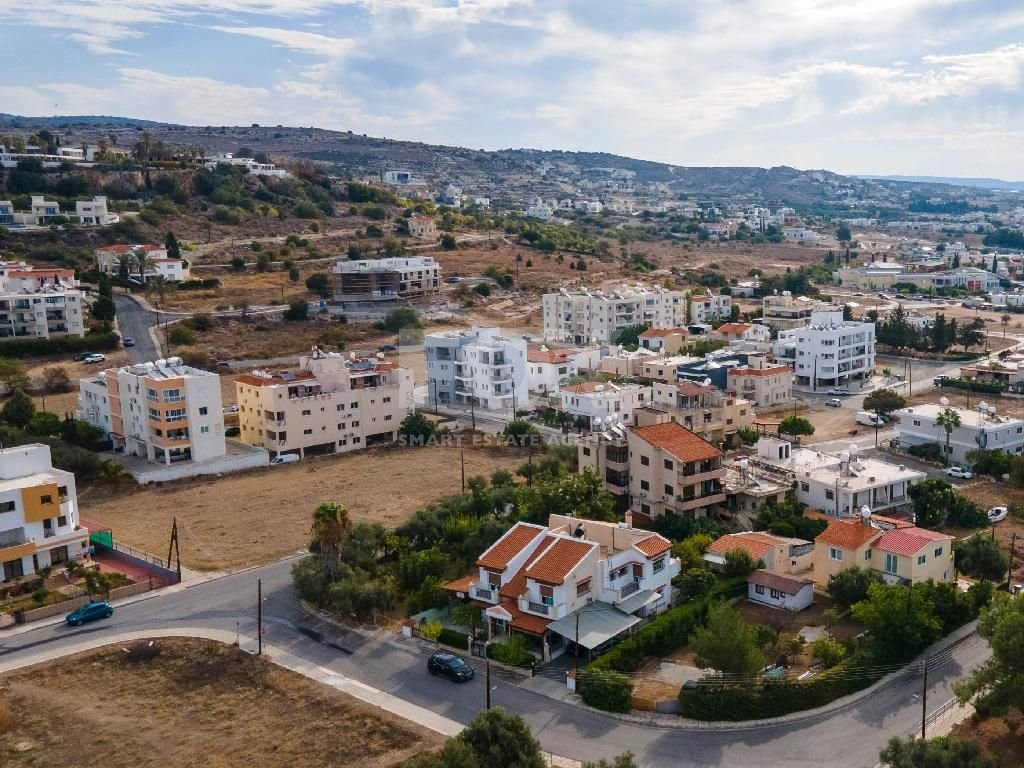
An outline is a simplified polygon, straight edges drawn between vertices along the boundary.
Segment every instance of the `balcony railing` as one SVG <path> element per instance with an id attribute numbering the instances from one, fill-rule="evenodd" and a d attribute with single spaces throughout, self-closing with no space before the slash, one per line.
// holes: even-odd
<path id="1" fill-rule="evenodd" d="M 639 590 L 640 586 L 639 582 L 634 581 L 620 589 L 619 598 L 623 599 L 635 593 Z"/>
<path id="2" fill-rule="evenodd" d="M 528 600 L 527 606 L 528 610 L 533 613 L 537 613 L 545 616 L 549 615 L 550 610 L 550 606 L 540 603 L 536 603 Z"/>

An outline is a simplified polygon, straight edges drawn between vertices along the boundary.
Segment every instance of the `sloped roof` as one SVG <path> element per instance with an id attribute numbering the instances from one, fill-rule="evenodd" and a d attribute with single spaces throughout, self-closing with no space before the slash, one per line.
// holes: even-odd
<path id="1" fill-rule="evenodd" d="M 572 385 L 561 387 L 561 391 L 576 394 L 587 394 L 594 393 L 598 387 L 602 387 L 604 391 L 614 391 L 608 383 L 597 381 L 587 381 Z"/>
<path id="2" fill-rule="evenodd" d="M 645 331 L 638 335 L 641 338 L 648 338 L 665 337 L 675 335 L 688 335 L 688 330 L 684 328 L 667 328 L 659 329 L 653 328 Z"/>
<path id="3" fill-rule="evenodd" d="M 544 531 L 542 527 L 527 523 L 520 522 L 504 534 L 500 539 L 481 555 L 477 562 L 478 566 L 494 571 L 503 571 L 513 557 L 518 554 Z"/>
<path id="4" fill-rule="evenodd" d="M 742 323 L 725 323 L 718 328 L 716 332 L 723 334 L 731 333 L 738 334 L 742 334 L 752 326 L 750 324 Z"/>
<path id="5" fill-rule="evenodd" d="M 831 545 L 842 549 L 855 550 L 882 536 L 882 531 L 858 521 L 833 520 L 823 532 L 816 537 L 815 541 Z"/>
<path id="6" fill-rule="evenodd" d="M 776 590 L 788 595 L 795 595 L 805 586 L 814 583 L 810 580 L 792 577 L 779 574 L 763 569 L 758 569 L 753 572 L 748 579 L 748 583 Z"/>
<path id="7" fill-rule="evenodd" d="M 667 422 L 632 429 L 633 433 L 646 442 L 669 453 L 681 462 L 694 462 L 723 456 L 723 452 L 715 446 L 675 422 Z"/>
<path id="8" fill-rule="evenodd" d="M 527 578 L 549 585 L 559 585 L 563 583 L 566 577 L 578 563 L 598 545 L 593 542 L 583 541 L 561 536 L 544 550 L 528 567 L 525 574 Z"/>
<path id="9" fill-rule="evenodd" d="M 896 528 L 884 533 L 874 546 L 884 551 L 905 556 L 913 556 L 936 541 L 943 540 L 952 540 L 952 536 L 937 533 L 918 528 Z"/>
<path id="10" fill-rule="evenodd" d="M 634 544 L 634 547 L 648 557 L 654 557 L 663 553 L 671 549 L 672 543 L 666 538 L 658 534 L 654 534 Z"/>
<path id="11" fill-rule="evenodd" d="M 568 353 L 562 350 L 555 350 L 547 349 L 543 350 L 535 349 L 527 349 L 527 362 L 557 364 L 570 362 Z"/>
<path id="12" fill-rule="evenodd" d="M 526 572 L 531 562 L 527 561 L 511 579 L 499 589 L 499 596 L 516 600 L 526 592 L 527 582 Z M 554 542 L 556 537 L 551 535 L 545 535 L 538 546 L 536 551 L 541 552 Z"/>
<path id="13" fill-rule="evenodd" d="M 747 551 L 755 562 L 760 559 L 775 547 L 775 543 L 770 540 L 755 533 L 750 533 L 725 534 L 708 546 L 707 552 L 724 556 L 730 552 L 739 549 Z"/>

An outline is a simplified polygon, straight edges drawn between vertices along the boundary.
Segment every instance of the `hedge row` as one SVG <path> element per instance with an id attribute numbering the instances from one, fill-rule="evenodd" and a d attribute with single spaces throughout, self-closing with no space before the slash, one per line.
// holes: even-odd
<path id="1" fill-rule="evenodd" d="M 625 674 L 605 669 L 595 669 L 593 664 L 577 673 L 577 691 L 585 704 L 609 712 L 630 712 L 633 686 L 632 680 Z"/>
<path id="2" fill-rule="evenodd" d="M 865 663 L 863 657 L 853 656 L 828 671 L 806 681 L 786 680 L 768 680 L 756 685 L 745 683 L 715 685 L 704 682 L 694 690 L 681 690 L 679 698 L 683 717 L 706 721 L 739 721 L 777 717 L 822 706 L 868 687 L 881 678 L 881 674 L 856 669 Z"/>
<path id="3" fill-rule="evenodd" d="M 115 333 L 88 334 L 82 337 L 70 336 L 47 339 L 29 338 L 8 338 L 0 340 L 0 357 L 20 358 L 52 355 L 63 353 L 92 352 L 103 352 L 117 349 L 121 338 Z"/>
<path id="4" fill-rule="evenodd" d="M 215 289 L 220 287 L 220 280 L 216 278 L 208 278 L 204 279 L 194 279 L 182 282 L 178 284 L 178 288 L 182 290 Z"/>
<path id="5" fill-rule="evenodd" d="M 446 627 L 441 630 L 438 638 L 438 642 L 463 651 L 468 650 L 468 634 L 456 631 Z"/>
<path id="6" fill-rule="evenodd" d="M 960 378 L 948 378 L 940 380 L 940 386 L 944 388 L 953 388 L 977 393 L 997 395 L 1002 393 L 1007 389 L 1006 385 Z"/>

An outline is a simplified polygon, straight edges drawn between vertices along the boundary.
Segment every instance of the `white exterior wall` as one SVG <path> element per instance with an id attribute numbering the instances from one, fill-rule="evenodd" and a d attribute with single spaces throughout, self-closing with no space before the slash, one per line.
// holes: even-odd
<path id="1" fill-rule="evenodd" d="M 815 377 L 819 382 L 832 383 L 844 382 L 855 376 L 869 375 L 874 371 L 875 355 L 875 324 L 865 322 L 842 322 L 840 312 L 813 312 L 810 326 L 781 331 L 775 346 L 775 356 L 777 360 L 792 361 L 799 383 L 810 383 Z"/>
<path id="2" fill-rule="evenodd" d="M 85 327 L 81 292 L 73 288 L 49 292 L 33 294 L 4 291 L 0 293 L 0 337 L 48 338 L 66 336 L 85 336 Z"/>
<path id="3" fill-rule="evenodd" d="M 776 593 L 778 597 L 773 597 L 773 591 L 768 587 L 762 587 L 764 593 L 759 595 L 756 584 L 748 583 L 748 598 L 752 601 L 793 611 L 799 611 L 810 606 L 813 602 L 813 584 L 807 584 L 800 588 L 796 595 L 788 595 L 780 591 Z"/>
<path id="4" fill-rule="evenodd" d="M 559 391 L 560 383 L 567 378 L 578 374 L 578 366 L 575 360 L 569 359 L 564 362 L 556 363 L 527 361 L 528 373 L 528 386 L 530 392 L 545 394 L 553 394 Z"/>
<path id="5" fill-rule="evenodd" d="M 544 339 L 579 344 L 609 342 L 617 331 L 628 326 L 647 325 L 652 328 L 668 328 L 679 327 L 685 323 L 685 293 L 681 291 L 651 290 L 607 294 L 585 293 L 557 293 L 545 294 L 542 301 L 544 313 Z"/>
<path id="6" fill-rule="evenodd" d="M 529 379 L 526 357 L 527 345 L 522 338 L 502 336 L 498 328 L 475 328 L 469 332 L 446 332 L 426 335 L 424 342 L 427 361 L 428 401 L 432 403 L 436 397 L 440 403 L 468 406 L 474 396 L 478 408 L 501 411 L 512 409 L 514 393 L 516 409 L 528 407 Z M 505 362 L 495 364 L 496 355 Z"/>
<path id="7" fill-rule="evenodd" d="M 957 409 L 961 414 L 962 424 L 950 433 L 948 458 L 952 463 L 967 464 L 967 453 L 982 447 L 991 450 L 1001 450 L 1007 453 L 1018 454 L 1024 453 L 1024 420 L 1007 417 L 996 417 L 1000 420 L 978 420 L 975 413 L 964 413 L 963 409 Z M 946 434 L 943 427 L 935 425 L 936 407 L 929 410 L 927 406 L 905 409 L 897 412 L 900 418 L 899 431 L 899 441 L 902 446 L 936 443 L 944 450 L 946 443 Z"/>
<path id="8" fill-rule="evenodd" d="M 723 295 L 714 295 L 712 296 L 702 296 L 691 299 L 690 306 L 690 315 L 689 319 L 691 323 L 707 323 L 716 319 L 729 318 L 731 309 L 731 297 Z"/>
<path id="9" fill-rule="evenodd" d="M 575 417 L 586 417 L 592 429 L 598 426 L 597 420 L 600 419 L 600 426 L 607 426 L 611 420 L 628 425 L 633 424 L 633 410 L 645 404 L 646 395 L 651 391 L 642 385 L 621 385 L 607 384 L 602 391 L 579 393 L 560 390 L 561 409 Z"/>

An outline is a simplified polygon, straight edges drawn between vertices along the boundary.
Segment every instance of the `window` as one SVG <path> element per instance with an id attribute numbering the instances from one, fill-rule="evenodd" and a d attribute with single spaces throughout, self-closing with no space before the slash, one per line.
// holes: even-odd
<path id="1" fill-rule="evenodd" d="M 361 438 L 359 437 L 354 437 L 353 440 L 353 444 L 358 444 L 361 442 Z"/>
<path id="2" fill-rule="evenodd" d="M 588 594 L 591 592 L 591 579 L 587 578 L 577 583 L 576 588 L 576 592 L 577 596 L 580 596 Z"/>
<path id="3" fill-rule="evenodd" d="M 834 500 L 835 496 L 834 491 L 830 489 L 826 489 L 825 493 L 826 499 L 830 500 Z"/>
<path id="4" fill-rule="evenodd" d="M 359 407 L 359 403 L 357 402 L 354 402 L 350 403 L 350 408 L 352 409 L 356 409 Z"/>
<path id="5" fill-rule="evenodd" d="M 388 414 L 390 415 L 386 415 L 384 419 L 386 421 L 391 421 L 392 419 L 392 415 Z"/>
<path id="6" fill-rule="evenodd" d="M 668 470 L 672 470 L 674 467 L 673 463 L 670 459 L 665 459 L 664 462 L 664 468 Z"/>
<path id="7" fill-rule="evenodd" d="M 783 594 L 779 590 L 771 589 L 770 592 L 770 597 L 777 600 L 781 598 Z"/>
<path id="8" fill-rule="evenodd" d="M 338 412 L 343 411 L 344 411 L 345 407 L 345 405 L 343 404 L 338 404 L 336 408 Z"/>
<path id="9" fill-rule="evenodd" d="M 801 482 L 801 491 L 805 492 L 809 492 L 809 484 L 805 482 Z"/>
<path id="10" fill-rule="evenodd" d="M 640 486 L 641 490 L 645 491 L 649 491 L 650 487 L 649 482 L 645 480 L 641 480 L 640 482 Z"/>
<path id="11" fill-rule="evenodd" d="M 664 489 L 664 493 L 669 496 L 672 496 L 674 493 L 674 489 L 672 485 L 665 484 Z"/>
<path id="12" fill-rule="evenodd" d="M 45 495 L 41 495 L 40 499 L 40 503 L 44 505 L 48 505 L 53 503 L 52 495 L 47 494 Z"/>
<path id="13" fill-rule="evenodd" d="M 763 586 L 759 585 L 755 585 L 755 593 L 758 594 L 762 595 L 765 593 L 765 589 Z"/>
<path id="14" fill-rule="evenodd" d="M 553 587 L 541 586 L 540 589 L 541 603 L 546 606 L 553 606 Z"/>
<path id="15" fill-rule="evenodd" d="M 583 447 L 582 451 L 584 456 L 588 456 L 588 458 L 591 454 L 591 449 L 588 447 Z"/>
<path id="16" fill-rule="evenodd" d="M 917 560 L 917 564 L 920 565 L 924 565 L 926 562 L 926 556 L 927 555 L 923 554 L 918 556 Z"/>
<path id="17" fill-rule="evenodd" d="M 13 501 L 8 501 L 4 502 L 0 502 L 0 513 L 9 512 L 14 511 L 16 507 L 16 503 Z"/>
<path id="18" fill-rule="evenodd" d="M 941 557 L 943 553 L 943 547 L 937 547 L 934 551 L 934 557 L 937 558 Z"/>
<path id="19" fill-rule="evenodd" d="M 487 579 L 489 587 L 491 590 L 499 589 L 501 585 L 501 574 L 499 573 L 488 571 L 487 574 Z"/>
<path id="20" fill-rule="evenodd" d="M 391 397 L 384 397 L 382 400 L 383 403 L 390 403 L 391 401 Z"/>
<path id="21" fill-rule="evenodd" d="M 829 547 L 829 556 L 831 560 L 840 561 L 843 559 L 843 554 L 842 550 L 834 547 Z"/>
<path id="22" fill-rule="evenodd" d="M 641 504 L 641 514 L 646 516 L 650 516 L 650 504 Z"/>
<path id="23" fill-rule="evenodd" d="M 351 424 L 352 427 L 355 428 L 359 427 L 360 423 L 357 419 L 355 422 L 354 420 Z"/>
<path id="24" fill-rule="evenodd" d="M 200 430 L 202 434 L 208 434 L 210 430 L 209 426 L 201 426 Z"/>
<path id="25" fill-rule="evenodd" d="M 67 516 L 63 515 L 57 518 L 57 526 L 60 527 L 67 526 L 68 522 Z"/>
<path id="26" fill-rule="evenodd" d="M 654 561 L 653 566 L 653 573 L 657 573 L 661 572 L 664 568 L 665 564 L 665 558 L 661 558 L 658 560 Z"/>
<path id="27" fill-rule="evenodd" d="M 172 402 L 177 402 L 184 399 L 181 393 L 181 389 L 169 389 L 164 391 L 163 396 L 163 400 L 165 403 Z"/>
<path id="28" fill-rule="evenodd" d="M 310 410 L 306 409 L 308 410 L 303 410 L 301 413 L 302 416 L 310 416 L 311 414 L 311 410 Z"/>
<path id="29" fill-rule="evenodd" d="M 886 553 L 885 566 L 885 573 L 897 574 L 898 558 L 895 554 L 890 553 Z"/>
<path id="30" fill-rule="evenodd" d="M 640 458 L 640 462 L 642 466 L 649 466 L 650 462 L 650 461 L 649 457 L 645 456 L 641 456 Z"/>
<path id="31" fill-rule="evenodd" d="M 915 419 L 914 421 L 913 419 L 913 425 L 916 426 L 921 426 L 921 424 L 920 420 Z"/>
<path id="32" fill-rule="evenodd" d="M 158 397 L 157 391 L 153 388 L 147 388 L 147 399 L 157 401 Z"/>
<path id="33" fill-rule="evenodd" d="M 199 408 L 199 415 L 203 415 L 204 416 L 208 414 L 208 407 L 204 406 Z"/>
<path id="34" fill-rule="evenodd" d="M 867 549 L 864 554 L 864 560 L 867 561 L 871 561 L 872 551 L 871 549 Z"/>
<path id="35" fill-rule="evenodd" d="M 303 434 L 306 435 L 311 435 L 312 433 L 312 429 L 304 429 Z"/>

